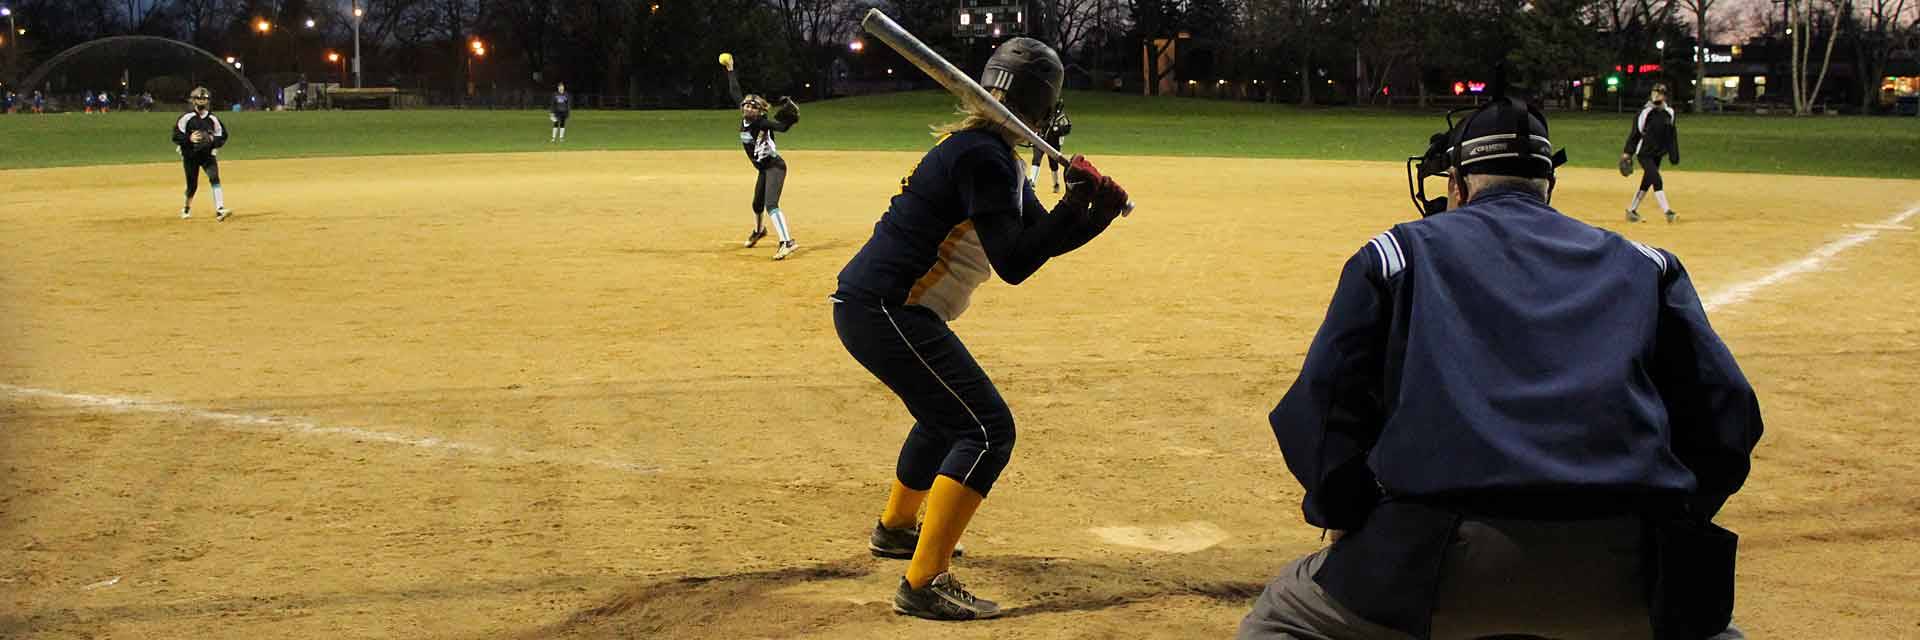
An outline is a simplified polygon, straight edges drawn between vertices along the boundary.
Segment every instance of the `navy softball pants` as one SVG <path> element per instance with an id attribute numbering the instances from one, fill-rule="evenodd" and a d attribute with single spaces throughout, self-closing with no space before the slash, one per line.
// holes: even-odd
<path id="1" fill-rule="evenodd" d="M 937 474 L 948 476 L 986 496 L 1008 462 L 1015 443 L 1015 428 L 1012 414 L 997 389 L 960 340 L 933 311 L 916 305 L 893 306 L 835 301 L 834 322 L 842 343 L 852 356 L 900 398 L 915 421 L 899 453 L 895 474 L 902 485 L 915 490 L 929 490 Z"/>

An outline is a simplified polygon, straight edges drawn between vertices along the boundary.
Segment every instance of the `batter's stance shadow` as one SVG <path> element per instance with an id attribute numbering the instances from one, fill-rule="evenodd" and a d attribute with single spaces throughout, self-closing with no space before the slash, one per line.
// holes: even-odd
<path id="1" fill-rule="evenodd" d="M 1054 613 L 1097 611 L 1170 597 L 1198 597 L 1234 606 L 1249 606 L 1265 585 L 1262 573 L 1277 570 L 1279 564 L 1270 562 L 1274 554 L 1243 550 L 1233 552 L 1213 550 L 1201 553 L 1130 559 L 1094 561 L 1027 556 L 987 557 L 967 563 L 967 570 L 982 577 L 984 589 L 992 592 L 994 583 L 1022 585 L 1036 592 L 1024 598 L 1003 598 L 1003 605 L 1011 605 L 1003 616 L 1010 618 Z"/>
<path id="2" fill-rule="evenodd" d="M 720 635 L 754 637 L 824 631 L 849 624 L 885 624 L 896 618 L 891 611 L 891 589 L 906 564 L 861 556 L 817 565 L 701 577 L 673 578 L 636 586 L 592 607 L 575 612 L 563 622 L 525 634 L 524 638 L 571 637 L 651 637 L 669 635 Z M 1013 618 L 1053 613 L 1097 611 L 1170 597 L 1201 597 L 1231 607 L 1248 607 L 1264 586 L 1265 573 L 1278 570 L 1280 556 L 1272 549 L 1214 550 L 1192 554 L 1109 560 L 1085 560 L 1031 556 L 1003 556 L 961 560 L 961 571 L 980 581 L 974 585 L 1010 607 L 1004 617 Z M 857 596 L 834 597 L 833 592 L 857 591 Z M 825 585 L 837 581 L 851 581 L 858 584 Z"/>

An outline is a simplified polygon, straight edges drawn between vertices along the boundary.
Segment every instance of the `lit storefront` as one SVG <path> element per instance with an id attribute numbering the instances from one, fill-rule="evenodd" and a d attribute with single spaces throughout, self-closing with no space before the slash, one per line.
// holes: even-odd
<path id="1" fill-rule="evenodd" d="M 1708 46 L 1702 53 L 1705 65 L 1704 86 L 1698 87 L 1698 96 L 1720 104 L 1757 101 L 1769 96 L 1768 77 L 1771 71 L 1769 64 L 1763 60 L 1744 60 L 1742 45 L 1729 46 Z"/>

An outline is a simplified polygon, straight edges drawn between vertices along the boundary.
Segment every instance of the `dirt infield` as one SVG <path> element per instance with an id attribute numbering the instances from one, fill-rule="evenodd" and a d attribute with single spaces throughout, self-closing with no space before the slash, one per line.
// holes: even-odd
<path id="1" fill-rule="evenodd" d="M 223 638 L 890 637 L 936 632 L 943 638 L 1225 637 L 1278 566 L 1318 545 L 1264 419 L 1295 373 L 1345 257 L 1375 233 L 1412 215 L 1399 165 L 1367 163 L 1117 158 L 1101 164 L 1131 187 L 1141 209 L 1082 252 L 1058 259 L 1021 288 L 990 283 L 955 327 L 1000 385 L 1021 422 L 1020 450 L 970 532 L 961 577 L 1015 610 L 1008 620 L 949 626 L 894 617 L 885 604 L 902 565 L 868 558 L 864 546 L 909 417 L 837 344 L 826 297 L 916 155 L 794 152 L 785 203 L 802 252 L 775 264 L 770 243 L 744 251 L 752 176 L 738 152 L 590 153 L 233 162 L 222 168 L 236 218 L 215 224 L 206 192 L 194 221 L 176 220 L 179 167 L 166 165 L 0 172 L 0 638 Z M 1598 170 L 1565 174 L 1555 204 L 1681 256 L 1707 298 L 1727 292 L 1712 317 L 1759 389 L 1769 426 L 1752 479 L 1721 519 L 1743 535 L 1739 622 L 1757 637 L 1919 638 L 1920 444 L 1911 425 L 1920 336 L 1920 216 L 1873 229 L 1920 204 L 1920 182 L 1668 172 L 1682 224 L 1620 222 L 1631 181 Z"/>

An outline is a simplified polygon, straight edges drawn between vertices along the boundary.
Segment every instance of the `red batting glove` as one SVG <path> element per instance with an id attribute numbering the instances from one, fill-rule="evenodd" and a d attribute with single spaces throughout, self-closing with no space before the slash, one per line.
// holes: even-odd
<path id="1" fill-rule="evenodd" d="M 1102 176 L 1098 187 L 1094 192 L 1091 203 L 1091 210 L 1094 215 L 1103 217 L 1110 221 L 1114 217 L 1122 214 L 1130 200 L 1129 193 L 1109 176 Z"/>
<path id="2" fill-rule="evenodd" d="M 1082 155 L 1075 155 L 1071 159 L 1065 175 L 1068 188 L 1068 195 L 1082 201 L 1092 201 L 1103 177 L 1097 168 Z"/>
<path id="3" fill-rule="evenodd" d="M 1077 155 L 1072 158 L 1067 170 L 1068 198 L 1090 203 L 1092 214 L 1106 222 L 1123 213 L 1130 199 L 1127 191 L 1110 177 L 1102 175 L 1096 167 L 1082 155 Z"/>

